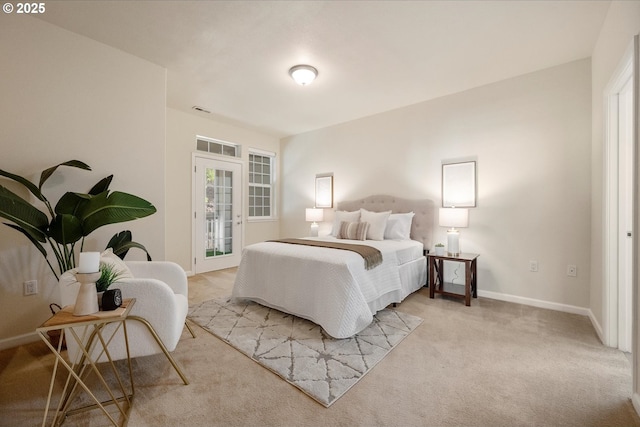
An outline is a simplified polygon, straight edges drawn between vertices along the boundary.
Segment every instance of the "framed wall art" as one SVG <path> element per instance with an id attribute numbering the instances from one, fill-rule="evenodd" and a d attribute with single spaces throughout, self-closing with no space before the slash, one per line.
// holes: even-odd
<path id="1" fill-rule="evenodd" d="M 476 161 L 467 161 L 469 162 L 451 163 L 442 165 L 442 207 L 454 207 L 467 208 L 476 207 Z"/>

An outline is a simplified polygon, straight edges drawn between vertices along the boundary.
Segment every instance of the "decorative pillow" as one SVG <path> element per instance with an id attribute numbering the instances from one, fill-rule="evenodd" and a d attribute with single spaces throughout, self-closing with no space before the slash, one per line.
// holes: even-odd
<path id="1" fill-rule="evenodd" d="M 409 213 L 395 214 L 391 214 L 388 219 L 386 228 L 384 234 L 384 239 L 410 240 L 410 233 L 414 211 Z"/>
<path id="2" fill-rule="evenodd" d="M 123 260 L 113 253 L 112 248 L 108 248 L 108 249 L 101 253 L 101 257 L 100 262 L 111 265 L 114 271 L 118 272 L 118 280 L 134 278 L 133 274 L 131 272 Z"/>
<path id="3" fill-rule="evenodd" d="M 360 218 L 360 211 L 349 212 L 345 211 L 335 211 L 334 221 L 331 234 L 332 236 L 337 237 L 340 230 L 341 224 L 343 221 L 350 222 L 359 222 Z"/>
<path id="4" fill-rule="evenodd" d="M 342 221 L 340 229 L 337 238 L 339 239 L 362 240 L 366 240 L 367 232 L 369 228 L 369 223 L 365 222 L 350 222 Z"/>
<path id="5" fill-rule="evenodd" d="M 372 240 L 384 240 L 384 234 L 388 219 L 392 211 L 380 212 L 373 212 L 362 209 L 360 211 L 360 221 L 369 223 L 369 229 L 367 233 L 367 239 Z"/>

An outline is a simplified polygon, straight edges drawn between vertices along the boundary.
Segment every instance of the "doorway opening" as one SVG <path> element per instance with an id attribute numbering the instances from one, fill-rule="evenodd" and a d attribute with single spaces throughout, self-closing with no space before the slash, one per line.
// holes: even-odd
<path id="1" fill-rule="evenodd" d="M 634 186 L 633 182 L 635 149 L 634 136 L 635 117 L 634 104 L 634 55 L 636 38 L 627 52 L 605 91 L 606 112 L 605 153 L 605 256 L 605 311 L 605 344 L 627 352 L 632 352 L 633 308 L 633 244 Z"/>

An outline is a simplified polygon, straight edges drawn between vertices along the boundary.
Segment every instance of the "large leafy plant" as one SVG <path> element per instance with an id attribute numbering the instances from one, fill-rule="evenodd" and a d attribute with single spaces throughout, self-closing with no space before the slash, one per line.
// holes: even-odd
<path id="1" fill-rule="evenodd" d="M 0 169 L 0 175 L 15 181 L 22 185 L 45 206 L 47 211 L 43 211 L 0 184 L 0 216 L 12 222 L 4 224 L 20 232 L 30 240 L 44 257 L 57 280 L 61 273 L 75 267 L 75 246 L 80 242 L 80 251 L 84 243 L 84 239 L 97 229 L 105 225 L 129 221 L 148 216 L 156 212 L 156 208 L 148 201 L 127 193 L 108 190 L 114 175 L 103 178 L 86 193 L 68 192 L 61 197 L 54 207 L 42 192 L 43 185 L 60 166 L 73 167 L 89 171 L 90 167 L 81 161 L 71 160 L 46 169 L 41 173 L 38 186 L 22 177 Z M 131 241 L 131 233 L 126 231 L 114 235 L 106 247 L 114 247 L 114 252 L 122 258 L 130 248 L 139 248 L 147 252 L 143 245 Z M 57 270 L 51 262 L 46 247 L 48 243 L 57 261 Z"/>

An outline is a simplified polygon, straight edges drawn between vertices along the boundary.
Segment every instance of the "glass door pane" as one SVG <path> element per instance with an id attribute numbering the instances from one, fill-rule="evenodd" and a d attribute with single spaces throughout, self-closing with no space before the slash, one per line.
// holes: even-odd
<path id="1" fill-rule="evenodd" d="M 231 254 L 233 253 L 233 171 L 211 168 L 207 167 L 205 174 L 205 219 L 205 258 Z"/>
<path id="2" fill-rule="evenodd" d="M 241 255 L 242 229 L 242 199 L 241 195 L 242 181 L 241 164 L 206 158 L 195 157 L 194 191 L 195 203 L 194 222 L 194 230 L 196 234 L 194 240 L 194 269 L 196 273 L 210 271 L 237 266 Z"/>

